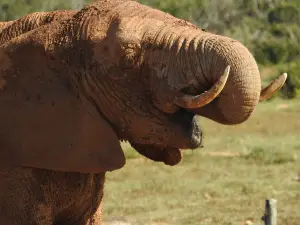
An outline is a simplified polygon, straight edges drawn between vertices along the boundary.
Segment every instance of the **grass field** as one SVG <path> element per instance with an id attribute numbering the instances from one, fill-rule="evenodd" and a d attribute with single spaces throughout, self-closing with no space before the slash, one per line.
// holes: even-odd
<path id="1" fill-rule="evenodd" d="M 124 148 L 127 156 L 127 165 L 122 169 L 107 175 L 103 209 L 104 220 L 113 217 L 124 217 L 133 224 L 150 224 L 154 222 L 163 222 L 176 225 L 190 224 L 195 225 L 241 225 L 249 218 L 254 219 L 254 224 L 263 224 L 260 219 L 264 212 L 265 199 L 274 198 L 278 200 L 278 225 L 300 225 L 300 181 L 293 180 L 300 171 L 300 99 L 291 101 L 273 100 L 265 103 L 261 103 L 249 121 L 241 125 L 229 127 L 220 125 L 202 118 L 200 119 L 204 132 L 204 148 L 193 151 L 186 151 L 182 162 L 174 167 L 169 167 L 162 164 L 153 162 L 141 156 L 125 144 Z"/>

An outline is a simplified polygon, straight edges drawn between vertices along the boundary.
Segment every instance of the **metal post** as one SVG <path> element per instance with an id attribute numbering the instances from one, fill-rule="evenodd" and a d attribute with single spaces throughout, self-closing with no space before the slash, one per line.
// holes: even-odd
<path id="1" fill-rule="evenodd" d="M 271 200 L 266 200 L 265 213 L 265 214 L 262 218 L 262 219 L 265 223 L 265 225 L 277 225 L 277 200 L 273 199 L 269 199 Z"/>

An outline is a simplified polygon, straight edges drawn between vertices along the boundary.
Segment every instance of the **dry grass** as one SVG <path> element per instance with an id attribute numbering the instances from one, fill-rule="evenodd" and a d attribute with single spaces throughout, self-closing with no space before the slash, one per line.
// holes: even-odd
<path id="1" fill-rule="evenodd" d="M 278 202 L 278 225 L 300 225 L 300 182 L 293 179 L 300 171 L 300 99 L 292 101 L 277 100 L 260 104 L 256 111 L 250 120 L 242 125 L 229 127 L 220 125 L 202 118 L 200 120 L 205 131 L 204 148 L 200 150 L 185 152 L 183 162 L 174 167 L 169 167 L 159 163 L 152 162 L 140 156 L 128 146 L 124 147 L 128 159 L 125 167 L 118 171 L 108 174 L 105 190 L 104 205 L 104 219 L 115 216 L 123 216 L 133 224 L 149 224 L 156 222 L 164 222 L 176 225 L 189 224 L 194 225 L 241 225 L 249 218 L 254 218 L 254 224 L 263 224 L 259 221 L 264 211 L 264 202 L 266 198 L 276 198 Z"/>

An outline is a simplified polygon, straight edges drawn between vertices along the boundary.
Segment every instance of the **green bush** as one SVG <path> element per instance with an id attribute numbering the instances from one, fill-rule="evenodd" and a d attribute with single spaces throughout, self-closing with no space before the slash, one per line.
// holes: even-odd
<path id="1" fill-rule="evenodd" d="M 293 98 L 297 96 L 300 92 L 300 56 L 299 58 L 292 61 L 288 63 L 278 66 L 280 72 L 287 72 L 288 74 L 288 78 L 284 86 L 281 90 L 281 95 L 285 98 Z"/>

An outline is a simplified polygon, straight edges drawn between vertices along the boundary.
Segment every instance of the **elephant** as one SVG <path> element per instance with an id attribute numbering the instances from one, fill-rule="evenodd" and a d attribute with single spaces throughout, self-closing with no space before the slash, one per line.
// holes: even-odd
<path id="1" fill-rule="evenodd" d="M 128 141 L 134 149 L 147 158 L 171 166 L 178 164 L 182 158 L 181 152 L 185 149 L 196 149 L 202 146 L 203 138 L 202 129 L 196 116 L 202 116 L 224 125 L 240 124 L 247 121 L 260 101 L 268 99 L 282 87 L 287 77 L 285 73 L 277 78 L 262 90 L 260 75 L 256 61 L 248 49 L 239 41 L 203 30 L 189 22 L 131 0 L 99 0 L 77 11 L 65 11 L 34 13 L 13 21 L 0 23 L 0 149 L 0 224 L 21 225 L 97 225 L 101 224 L 101 206 L 105 178 L 105 174 L 122 168 L 127 163 L 119 141 Z"/>

